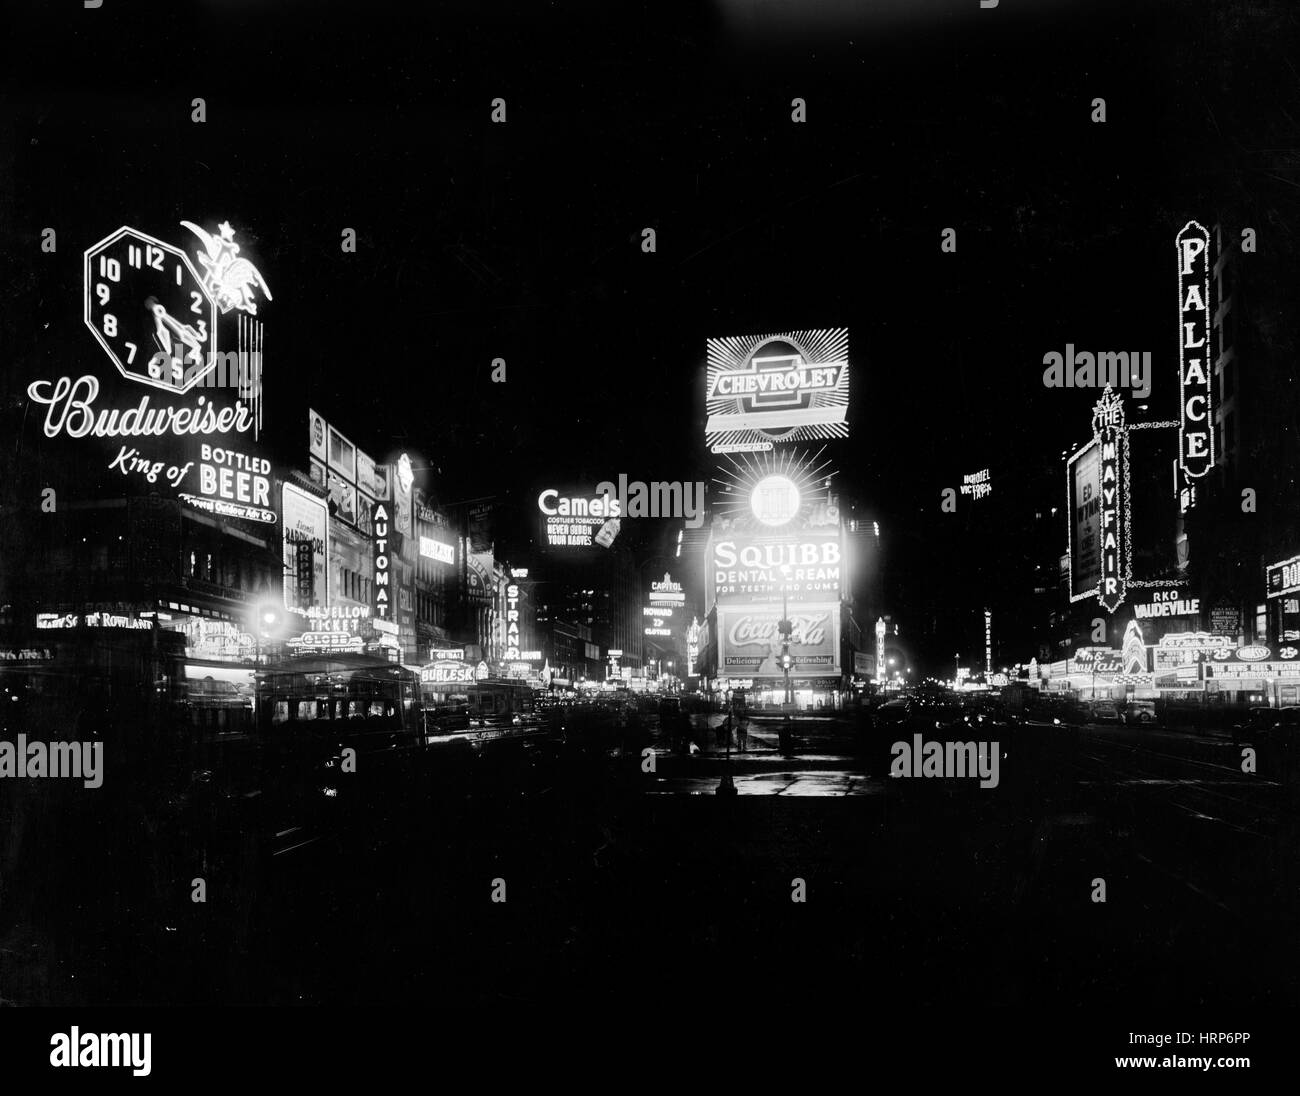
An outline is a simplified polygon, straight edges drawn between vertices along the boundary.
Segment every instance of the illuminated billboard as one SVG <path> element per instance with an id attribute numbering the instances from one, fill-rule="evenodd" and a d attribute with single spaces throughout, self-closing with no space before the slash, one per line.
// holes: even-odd
<path id="1" fill-rule="evenodd" d="M 721 604 L 778 601 L 784 596 L 794 600 L 839 600 L 842 587 L 843 552 L 840 529 L 835 527 L 830 529 L 805 529 L 782 535 L 762 535 L 724 531 L 716 533 L 711 549 L 711 579 L 716 601 Z"/>
<path id="2" fill-rule="evenodd" d="M 327 576 L 328 572 L 329 520 L 326 501 L 291 483 L 284 483 L 282 491 L 282 548 L 286 579 L 284 586 L 284 601 L 286 608 L 295 609 L 328 605 Z"/>
<path id="3" fill-rule="evenodd" d="M 547 488 L 539 493 L 537 501 L 538 509 L 543 518 L 546 543 L 552 547 L 590 547 L 594 544 L 608 548 L 616 537 L 620 528 L 621 502 L 611 493 L 598 493 L 592 496 L 566 494 L 555 488 Z"/>
<path id="4" fill-rule="evenodd" d="M 375 502 L 392 500 L 388 465 L 378 464 L 356 446 L 318 412 L 308 408 L 310 467 L 311 479 L 326 489 L 330 515 L 372 536 Z M 395 519 L 395 513 L 389 512 L 389 519 Z"/>
<path id="5" fill-rule="evenodd" d="M 1177 586 L 1181 583 L 1168 577 L 1139 578 L 1135 575 L 1167 576 L 1172 569 L 1172 540 L 1161 535 L 1173 504 L 1168 498 L 1168 477 L 1172 459 L 1172 442 L 1177 421 L 1126 423 L 1122 398 L 1108 386 L 1093 408 L 1093 438 L 1067 459 L 1068 543 L 1069 592 L 1072 603 L 1093 597 L 1111 614 L 1124 602 L 1131 589 Z"/>
<path id="6" fill-rule="evenodd" d="M 768 606 L 719 606 L 718 613 L 719 675 L 761 678 L 775 678 L 785 676 L 780 664 L 783 644 L 778 625 L 783 617 L 780 604 Z M 789 642 L 789 652 L 793 659 L 793 672 L 806 675 L 834 675 L 839 673 L 840 633 L 839 603 L 835 602 L 815 602 L 789 607 L 789 618 L 793 626 Z"/>
<path id="7" fill-rule="evenodd" d="M 1269 598 L 1283 597 L 1300 591 L 1300 556 L 1279 563 L 1270 565 L 1266 569 L 1266 593 Z"/>
<path id="8" fill-rule="evenodd" d="M 1100 447 L 1095 443 L 1088 443 L 1072 457 L 1068 467 L 1070 588 L 1071 600 L 1079 600 L 1097 591 L 1100 577 L 1099 522 L 1100 498 Z"/>
<path id="9" fill-rule="evenodd" d="M 706 443 L 717 454 L 766 451 L 781 443 L 848 437 L 846 417 L 849 392 L 848 334 L 846 328 L 837 328 L 707 340 Z"/>
<path id="10" fill-rule="evenodd" d="M 105 481 L 122 486 L 121 494 L 147 494 L 167 486 L 184 503 L 220 516 L 270 524 L 278 521 L 269 464 L 251 448 L 261 428 L 261 320 L 257 318 L 256 289 L 270 298 L 259 272 L 240 252 L 228 222 L 213 236 L 191 222 L 180 223 L 206 243 L 192 258 L 181 248 L 125 225 L 88 248 L 83 255 L 83 320 L 103 355 L 99 370 L 87 365 L 81 374 L 34 380 L 26 387 L 29 398 L 43 409 L 45 437 L 107 439 Z"/>

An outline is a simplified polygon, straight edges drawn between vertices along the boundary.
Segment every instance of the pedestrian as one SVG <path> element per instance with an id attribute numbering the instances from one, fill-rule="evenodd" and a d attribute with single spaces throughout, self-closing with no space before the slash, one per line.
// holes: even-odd
<path id="1" fill-rule="evenodd" d="M 748 730 L 748 717 L 743 711 L 738 715 L 737 728 L 737 744 L 738 748 L 742 753 L 747 749 Z"/>

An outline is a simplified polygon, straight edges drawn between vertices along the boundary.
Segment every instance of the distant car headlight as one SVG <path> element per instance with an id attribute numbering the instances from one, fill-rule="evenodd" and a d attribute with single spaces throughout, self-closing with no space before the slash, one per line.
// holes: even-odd
<path id="1" fill-rule="evenodd" d="M 331 798 L 336 798 L 338 795 L 338 791 L 337 787 L 331 786 L 324 786 L 320 789 L 324 797 Z"/>

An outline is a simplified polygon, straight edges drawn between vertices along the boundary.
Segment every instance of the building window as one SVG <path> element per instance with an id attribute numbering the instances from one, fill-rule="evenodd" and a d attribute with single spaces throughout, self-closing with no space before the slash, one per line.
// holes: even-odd
<path id="1" fill-rule="evenodd" d="M 1225 402 L 1234 395 L 1234 376 L 1233 361 L 1230 359 L 1225 361 L 1221 369 L 1222 389 L 1222 398 Z"/>

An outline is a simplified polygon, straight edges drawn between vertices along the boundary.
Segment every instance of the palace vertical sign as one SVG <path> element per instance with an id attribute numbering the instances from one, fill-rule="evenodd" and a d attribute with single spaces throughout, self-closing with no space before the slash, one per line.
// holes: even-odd
<path id="1" fill-rule="evenodd" d="M 1108 387 L 1094 409 L 1093 427 L 1100 453 L 1100 484 L 1099 519 L 1101 542 L 1101 573 L 1097 600 L 1112 614 L 1124 600 L 1126 573 L 1126 526 L 1122 509 L 1125 504 L 1125 456 L 1126 440 L 1122 399 Z"/>
<path id="2" fill-rule="evenodd" d="M 1189 221 L 1179 233 L 1176 240 L 1179 266 L 1180 444 L 1179 465 L 1187 481 L 1203 477 L 1214 465 L 1212 417 L 1212 362 L 1210 353 L 1209 270 L 1209 231 L 1195 221 Z"/>

